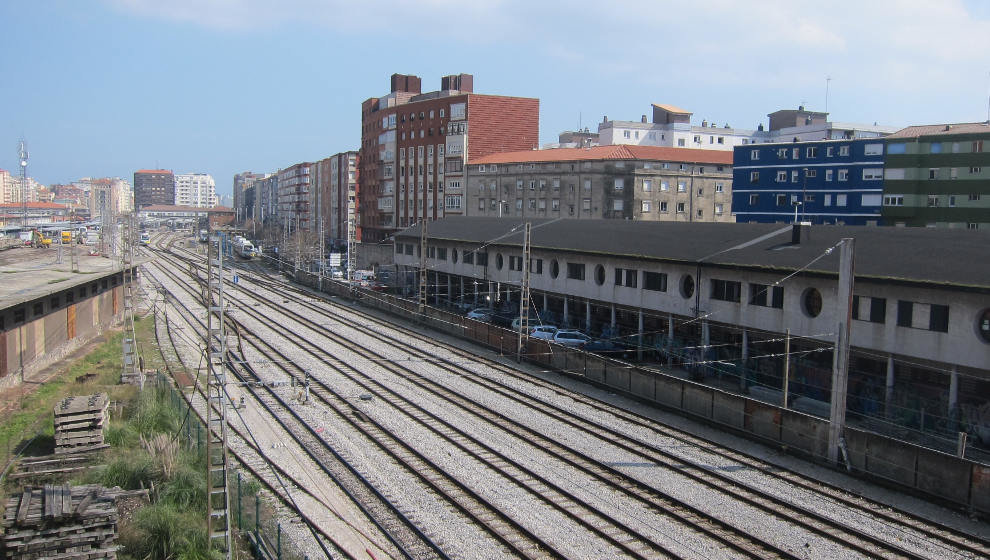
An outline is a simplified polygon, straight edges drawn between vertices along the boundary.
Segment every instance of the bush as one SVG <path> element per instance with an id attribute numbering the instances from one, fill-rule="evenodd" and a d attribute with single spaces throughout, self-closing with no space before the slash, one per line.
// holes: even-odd
<path id="1" fill-rule="evenodd" d="M 146 488 L 150 488 L 152 482 L 160 482 L 160 473 L 152 457 L 141 451 L 120 456 L 114 459 L 102 469 L 98 477 L 98 482 L 107 487 L 119 486 L 122 488 L 132 490 Z"/>
<path id="2" fill-rule="evenodd" d="M 189 465 L 183 465 L 177 469 L 172 478 L 163 484 L 159 493 L 159 503 L 168 504 L 184 510 L 206 511 L 206 479 L 204 470 L 194 468 Z"/>
<path id="3" fill-rule="evenodd" d="M 172 505 L 160 503 L 143 508 L 136 513 L 134 520 L 126 530 L 121 532 L 119 542 L 124 548 L 124 552 L 132 557 L 153 560 L 184 559 L 193 560 L 204 560 L 216 557 L 208 548 L 205 529 L 201 513 L 183 512 Z"/>
<path id="4" fill-rule="evenodd" d="M 139 439 L 139 435 L 132 425 L 120 423 L 111 423 L 107 428 L 105 434 L 105 442 L 113 447 L 117 447 L 121 448 L 137 446 Z"/>

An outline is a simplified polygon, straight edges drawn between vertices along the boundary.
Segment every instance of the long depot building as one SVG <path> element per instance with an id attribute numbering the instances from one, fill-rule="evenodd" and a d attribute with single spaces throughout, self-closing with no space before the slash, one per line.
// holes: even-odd
<path id="1" fill-rule="evenodd" d="M 524 221 L 532 222 L 531 303 L 550 324 L 574 327 L 638 347 L 642 359 L 652 359 L 704 381 L 755 395 L 782 389 L 785 348 L 790 348 L 790 392 L 826 409 L 831 387 L 832 352 L 837 324 L 839 242 L 844 238 L 855 238 L 855 274 L 849 386 L 849 413 L 901 437 L 935 435 L 954 439 L 958 431 L 967 431 L 974 440 L 990 447 L 990 422 L 985 413 L 990 403 L 990 263 L 986 250 L 990 236 L 975 231 L 804 225 L 690 223 L 595 220 L 452 217 L 429 223 L 427 252 L 428 290 L 430 304 L 456 303 L 518 310 L 523 265 L 522 234 Z M 399 283 L 412 294 L 420 265 L 420 227 L 416 225 L 396 234 L 395 254 Z"/>

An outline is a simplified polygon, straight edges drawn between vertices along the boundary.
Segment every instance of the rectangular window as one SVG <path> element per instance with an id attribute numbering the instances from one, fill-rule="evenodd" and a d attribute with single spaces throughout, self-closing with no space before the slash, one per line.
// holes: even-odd
<path id="1" fill-rule="evenodd" d="M 436 259 L 439 260 L 447 260 L 447 248 L 445 247 L 438 247 L 437 250 L 437 254 Z"/>
<path id="2" fill-rule="evenodd" d="M 818 149 L 817 147 L 808 147 L 806 150 L 806 157 L 809 158 L 815 158 L 817 157 Z"/>
<path id="3" fill-rule="evenodd" d="M 652 192 L 652 180 L 646 179 L 644 179 L 642 185 L 643 183 L 643 191 L 646 192 Z"/>
<path id="4" fill-rule="evenodd" d="M 817 176 L 817 170 L 813 169 L 805 169 L 805 177 L 810 178 L 818 177 Z"/>
<path id="5" fill-rule="evenodd" d="M 786 182 L 787 180 L 787 171 L 778 171 L 777 173 L 776 182 Z"/>
<path id="6" fill-rule="evenodd" d="M 622 191 L 624 188 L 624 179 L 622 178 L 616 178 L 614 181 L 614 190 L 617 191 Z"/>
<path id="7" fill-rule="evenodd" d="M 788 205 L 788 201 L 787 196 L 786 194 L 777 194 L 776 197 L 776 205 L 779 206 L 784 206 Z"/>
<path id="8" fill-rule="evenodd" d="M 929 194 L 927 198 L 927 207 L 936 207 L 940 206 L 940 200 L 938 195 L 934 194 Z"/>
<path id="9" fill-rule="evenodd" d="M 513 256 L 509 255 L 509 269 L 513 271 L 522 271 L 523 266 L 522 263 L 523 260 L 521 256 Z"/>
<path id="10" fill-rule="evenodd" d="M 847 145 L 843 146 L 839 146 L 839 156 L 849 156 L 850 151 L 850 147 Z"/>
<path id="11" fill-rule="evenodd" d="M 906 154 L 906 143 L 899 142 L 897 143 L 892 143 L 888 145 L 887 152 L 889 154 Z M 941 151 L 941 147 L 939 144 L 939 151 Z"/>
<path id="12" fill-rule="evenodd" d="M 797 183 L 799 178 L 799 173 L 796 169 L 791 172 L 791 182 L 793 183 Z"/>
<path id="13" fill-rule="evenodd" d="M 868 168 L 863 170 L 863 180 L 881 180 L 883 177 L 883 168 Z"/>
<path id="14" fill-rule="evenodd" d="M 638 271 L 634 269 L 615 268 L 614 282 L 616 286 L 622 286 L 636 288 L 638 283 Z"/>
<path id="15" fill-rule="evenodd" d="M 477 265 L 482 266 L 488 266 L 488 252 L 477 252 Z"/>
<path id="16" fill-rule="evenodd" d="M 677 192 L 686 192 L 686 187 L 687 185 L 685 181 L 678 181 L 677 188 Z"/>
<path id="17" fill-rule="evenodd" d="M 883 199 L 883 206 L 904 206 L 904 195 L 885 195 Z"/>
<path id="18" fill-rule="evenodd" d="M 584 190 L 589 191 L 593 188 L 592 187 L 591 179 L 585 179 L 583 185 Z"/>
<path id="19" fill-rule="evenodd" d="M 530 272 L 536 274 L 542 274 L 543 266 L 543 259 L 532 259 L 531 257 L 530 264 Z"/>
<path id="20" fill-rule="evenodd" d="M 829 170 L 825 170 L 825 180 L 830 183 L 833 179 L 833 170 L 831 169 L 827 169 Z"/>
<path id="21" fill-rule="evenodd" d="M 591 199 L 589 198 L 583 198 L 582 201 L 582 210 L 585 211 L 590 212 L 591 208 Z"/>
<path id="22" fill-rule="evenodd" d="M 666 201 L 660 201 L 659 206 L 659 212 L 665 213 L 668 212 L 668 202 Z"/>
<path id="23" fill-rule="evenodd" d="M 929 180 L 933 180 L 937 178 L 939 169 L 937 168 L 930 168 L 928 174 L 928 178 Z"/>
<path id="24" fill-rule="evenodd" d="M 722 215 L 723 213 L 723 204 L 721 203 L 716 203 L 714 209 L 715 214 L 718 215 Z"/>
<path id="25" fill-rule="evenodd" d="M 715 192 L 718 193 L 723 193 L 724 191 L 724 184 L 722 183 L 716 182 L 715 185 Z"/>
<path id="26" fill-rule="evenodd" d="M 551 209 L 554 211 L 559 211 L 560 207 L 560 200 L 557 198 L 555 198 L 551 200 Z"/>
<path id="27" fill-rule="evenodd" d="M 847 203 L 847 195 L 845 194 L 836 194 L 836 206 L 846 207 Z"/>
<path id="28" fill-rule="evenodd" d="M 788 149 L 786 148 L 779 148 L 777 151 L 777 157 L 780 159 L 787 159 L 788 157 Z"/>
<path id="29" fill-rule="evenodd" d="M 886 299 L 865 296 L 861 296 L 853 295 L 852 319 L 861 320 L 881 324 L 885 323 L 886 307 Z"/>
<path id="30" fill-rule="evenodd" d="M 751 150 L 751 160 L 759 160 L 759 150 L 755 149 Z"/>
<path id="31" fill-rule="evenodd" d="M 643 272 L 644 282 L 644 289 L 650 291 L 667 292 L 667 275 L 664 273 L 645 271 Z"/>
<path id="32" fill-rule="evenodd" d="M 979 153 L 984 151 L 984 140 L 977 140 L 972 142 L 972 152 Z"/>
<path id="33" fill-rule="evenodd" d="M 676 205 L 676 212 L 679 213 L 684 213 L 685 211 L 685 203 L 683 202 L 678 202 Z"/>
<path id="34" fill-rule="evenodd" d="M 871 155 L 882 155 L 883 151 L 883 143 L 872 143 L 864 145 L 864 155 L 870 156 Z"/>
<path id="35" fill-rule="evenodd" d="M 759 182 L 759 178 L 760 176 L 758 171 L 752 171 L 750 174 L 750 182 L 751 184 L 755 184 Z"/>
<path id="36" fill-rule="evenodd" d="M 750 283 L 750 295 L 749 304 L 766 307 L 783 308 L 783 286 L 773 286 Z"/>
<path id="37" fill-rule="evenodd" d="M 848 180 L 848 170 L 846 169 L 841 169 L 839 170 L 838 171 L 838 181 L 843 182 Z"/>
<path id="38" fill-rule="evenodd" d="M 643 200 L 642 203 L 641 211 L 645 213 L 650 212 L 651 210 L 651 201 L 647 200 Z"/>
<path id="39" fill-rule="evenodd" d="M 930 307 L 930 313 L 929 330 L 940 332 L 948 332 L 949 316 L 949 306 L 932 304 Z"/>
<path id="40" fill-rule="evenodd" d="M 874 194 L 863 194 L 861 197 L 861 206 L 881 206 L 882 202 L 882 195 L 878 193 Z"/>
<path id="41" fill-rule="evenodd" d="M 585 265 L 582 263 L 567 263 L 567 278 L 575 280 L 585 280 Z"/>
<path id="42" fill-rule="evenodd" d="M 911 327 L 913 322 L 913 302 L 908 301 L 898 300 L 897 313 L 897 326 L 907 327 Z"/>
<path id="43" fill-rule="evenodd" d="M 833 146 L 829 146 L 827 147 L 826 148 L 826 157 L 833 157 L 834 155 L 834 148 Z"/>
<path id="44" fill-rule="evenodd" d="M 462 261 L 464 265 L 474 264 L 474 251 L 463 251 Z"/>
<path id="45" fill-rule="evenodd" d="M 759 200 L 759 195 L 757 194 L 750 194 L 749 199 L 749 204 L 750 206 L 754 206 L 758 204 Z"/>
<path id="46" fill-rule="evenodd" d="M 969 169 L 969 173 L 972 174 L 978 174 L 982 171 L 981 167 L 975 166 L 971 166 Z"/>
<path id="47" fill-rule="evenodd" d="M 741 283 L 736 281 L 730 281 L 715 279 L 711 279 L 711 299 L 734 302 L 740 302 Z"/>

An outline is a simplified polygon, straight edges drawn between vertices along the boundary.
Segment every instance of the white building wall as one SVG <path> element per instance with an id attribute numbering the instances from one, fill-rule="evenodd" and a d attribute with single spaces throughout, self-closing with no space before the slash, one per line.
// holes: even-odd
<path id="1" fill-rule="evenodd" d="M 211 175 L 202 173 L 175 174 L 175 197 L 174 201 L 175 205 L 209 208 L 217 207 L 218 199 L 215 189 L 215 181 Z"/>

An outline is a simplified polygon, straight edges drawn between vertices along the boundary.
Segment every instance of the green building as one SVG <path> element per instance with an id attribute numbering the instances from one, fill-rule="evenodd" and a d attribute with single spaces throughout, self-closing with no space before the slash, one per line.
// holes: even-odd
<path id="1" fill-rule="evenodd" d="M 882 216 L 884 225 L 893 225 L 990 229 L 990 124 L 985 122 L 915 126 L 903 129 L 885 138 L 887 145 L 885 165 Z"/>

